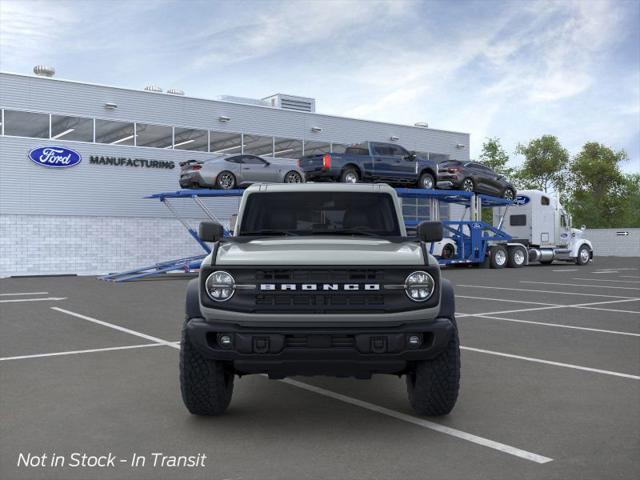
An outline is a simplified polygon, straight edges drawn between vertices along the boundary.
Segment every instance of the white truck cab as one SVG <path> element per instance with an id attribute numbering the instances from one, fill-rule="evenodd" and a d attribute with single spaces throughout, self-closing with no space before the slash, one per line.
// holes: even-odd
<path id="1" fill-rule="evenodd" d="M 493 223 L 512 237 L 511 242 L 523 244 L 527 247 L 528 251 L 529 262 L 550 263 L 554 260 L 565 261 L 573 261 L 580 265 L 588 263 L 593 257 L 593 250 L 591 242 L 584 238 L 585 226 L 578 229 L 573 228 L 570 216 L 556 198 L 546 193 L 536 190 L 519 191 L 513 206 L 496 208 L 493 212 Z"/>

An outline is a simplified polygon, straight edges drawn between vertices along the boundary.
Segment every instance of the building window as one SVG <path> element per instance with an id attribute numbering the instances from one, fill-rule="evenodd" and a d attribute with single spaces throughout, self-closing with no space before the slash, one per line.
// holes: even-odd
<path id="1" fill-rule="evenodd" d="M 51 115 L 51 138 L 64 140 L 88 142 L 93 142 L 93 119 L 58 115 Z"/>
<path id="2" fill-rule="evenodd" d="M 175 135 L 174 145 L 174 149 L 187 150 L 201 151 L 208 152 L 208 132 L 205 130 L 189 129 L 176 127 L 174 131 Z"/>
<path id="3" fill-rule="evenodd" d="M 173 144 L 173 131 L 172 127 L 157 125 L 136 123 L 136 146 L 152 147 L 157 148 L 171 148 Z"/>
<path id="4" fill-rule="evenodd" d="M 95 119 L 95 141 L 99 143 L 125 145 L 134 145 L 134 140 L 135 132 L 133 123 L 117 121 Z"/>
<path id="5" fill-rule="evenodd" d="M 274 140 L 274 157 L 285 158 L 290 158 L 297 159 L 302 157 L 303 153 L 303 142 L 299 140 L 283 138 L 276 137 Z"/>
<path id="6" fill-rule="evenodd" d="M 222 132 L 210 131 L 210 152 L 212 153 L 229 155 L 242 153 L 242 149 L 243 143 L 241 134 L 235 133 Z"/>
<path id="7" fill-rule="evenodd" d="M 268 137 L 255 135 L 251 135 L 243 134 L 244 142 L 244 148 L 243 153 L 261 156 L 273 156 L 273 137 Z"/>
<path id="8" fill-rule="evenodd" d="M 333 143 L 331 145 L 331 152 L 341 154 L 345 153 L 346 149 L 349 145 Z"/>
<path id="9" fill-rule="evenodd" d="M 4 134 L 11 136 L 18 136 L 40 138 L 49 138 L 50 120 L 50 116 L 46 114 L 27 112 L 8 110 L 4 110 Z"/>
<path id="10" fill-rule="evenodd" d="M 304 143 L 304 155 L 314 155 L 328 153 L 331 151 L 331 147 L 330 143 L 326 142 L 306 141 Z"/>

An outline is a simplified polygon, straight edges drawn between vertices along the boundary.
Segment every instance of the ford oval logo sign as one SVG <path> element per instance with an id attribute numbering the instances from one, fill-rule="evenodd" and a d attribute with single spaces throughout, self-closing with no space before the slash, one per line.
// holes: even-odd
<path id="1" fill-rule="evenodd" d="M 75 151 L 67 148 L 54 146 L 49 146 L 45 147 L 41 147 L 31 150 L 28 155 L 29 159 L 35 163 L 42 166 L 52 168 L 66 168 L 74 166 L 80 163 L 82 159 L 81 155 Z"/>
<path id="2" fill-rule="evenodd" d="M 530 199 L 528 196 L 522 195 L 517 195 L 515 201 L 514 199 L 514 204 L 517 205 L 524 205 L 528 203 L 529 203 Z"/>

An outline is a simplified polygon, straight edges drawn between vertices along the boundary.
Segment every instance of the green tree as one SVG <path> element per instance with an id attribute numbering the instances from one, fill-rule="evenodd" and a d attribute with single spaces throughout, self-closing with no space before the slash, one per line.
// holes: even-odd
<path id="1" fill-rule="evenodd" d="M 622 150 L 616 152 L 604 145 L 594 142 L 588 142 L 583 146 L 581 151 L 574 157 L 569 168 L 568 208 L 574 217 L 575 225 L 583 224 L 593 227 L 607 227 L 630 226 L 621 224 L 624 220 L 633 222 L 633 217 L 637 216 L 631 203 L 638 196 L 634 192 L 638 186 L 638 179 L 633 176 L 625 177 L 621 171 L 619 164 L 627 159 L 627 154 Z"/>
<path id="2" fill-rule="evenodd" d="M 499 138 L 495 137 L 485 138 L 482 148 L 482 152 L 479 157 L 480 162 L 484 165 L 503 175 L 509 177 L 513 175 L 514 169 L 507 166 L 510 159 L 509 156 L 502 146 Z"/>
<path id="3" fill-rule="evenodd" d="M 640 228 L 640 174 L 637 173 L 625 175 L 623 197 L 623 207 L 618 224 L 617 226 L 626 227 L 631 227 Z"/>
<path id="4" fill-rule="evenodd" d="M 560 194 L 565 188 L 566 184 L 565 180 L 567 167 L 569 162 L 569 152 L 563 148 L 556 137 L 551 135 L 544 135 L 539 138 L 531 140 L 526 145 L 520 144 L 516 147 L 516 153 L 524 156 L 525 160 L 521 168 L 517 171 L 516 178 L 519 187 L 538 189 L 548 192 L 551 187 Z"/>

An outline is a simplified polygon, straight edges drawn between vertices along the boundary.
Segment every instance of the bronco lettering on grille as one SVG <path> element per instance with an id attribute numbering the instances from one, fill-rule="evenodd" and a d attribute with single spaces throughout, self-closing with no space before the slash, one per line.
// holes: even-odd
<path id="1" fill-rule="evenodd" d="M 295 291 L 299 290 L 308 291 L 335 291 L 339 290 L 348 291 L 358 291 L 362 290 L 369 291 L 376 291 L 380 290 L 380 285 L 372 283 L 366 284 L 335 284 L 330 283 L 320 284 L 313 283 L 305 284 L 260 284 L 260 291 Z"/>

